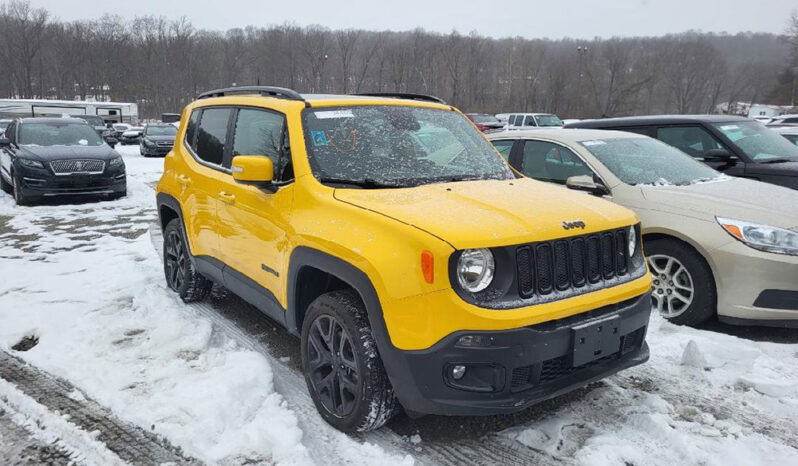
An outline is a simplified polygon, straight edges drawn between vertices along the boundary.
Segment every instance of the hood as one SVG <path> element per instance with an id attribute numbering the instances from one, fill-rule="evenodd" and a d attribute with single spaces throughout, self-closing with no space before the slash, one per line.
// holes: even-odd
<path id="1" fill-rule="evenodd" d="M 731 178 L 722 181 L 703 183 L 685 186 L 641 187 L 643 195 L 648 201 L 658 204 L 652 208 L 678 213 L 692 214 L 694 216 L 711 219 L 717 216 L 792 229 L 798 227 L 798 191 L 772 184 L 739 178 Z"/>
<path id="2" fill-rule="evenodd" d="M 339 200 L 389 217 L 427 232 L 447 242 L 457 249 L 504 246 L 573 236 L 631 225 L 639 221 L 632 211 L 594 196 L 525 178 L 500 181 L 496 180 L 470 181 L 427 185 L 411 188 L 371 190 L 335 189 L 335 198 Z M 563 222 L 584 221 L 585 228 L 564 229 Z"/>
<path id="3" fill-rule="evenodd" d="M 44 146 L 26 145 L 20 146 L 21 153 L 28 157 L 46 161 L 73 158 L 88 158 L 108 160 L 119 156 L 115 151 L 105 144 L 98 146 Z"/>
<path id="4" fill-rule="evenodd" d="M 172 142 L 176 139 L 174 135 L 143 135 L 144 138 L 151 141 L 156 142 Z"/>

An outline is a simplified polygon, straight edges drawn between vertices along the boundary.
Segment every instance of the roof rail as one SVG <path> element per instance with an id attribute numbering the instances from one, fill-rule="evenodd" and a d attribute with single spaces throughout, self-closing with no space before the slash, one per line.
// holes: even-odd
<path id="1" fill-rule="evenodd" d="M 240 86 L 213 90 L 205 92 L 199 95 L 198 99 L 227 96 L 227 95 L 252 94 L 281 98 L 291 100 L 295 100 L 304 101 L 304 98 L 297 92 L 291 89 L 279 87 L 267 86 Z"/>
<path id="2" fill-rule="evenodd" d="M 447 105 L 445 101 L 437 97 L 428 95 L 421 94 L 407 93 L 393 93 L 390 92 L 386 93 L 364 93 L 352 94 L 359 96 L 380 97 L 405 99 L 425 101 L 433 102 L 442 104 Z"/>

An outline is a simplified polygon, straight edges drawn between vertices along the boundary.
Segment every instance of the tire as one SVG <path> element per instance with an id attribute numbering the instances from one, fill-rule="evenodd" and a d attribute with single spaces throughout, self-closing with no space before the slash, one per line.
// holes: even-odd
<path id="1" fill-rule="evenodd" d="M 353 289 L 325 293 L 313 301 L 308 308 L 303 324 L 301 338 L 302 368 L 311 397 L 317 409 L 326 422 L 342 432 L 363 432 L 381 428 L 397 411 L 399 406 L 379 355 L 375 352 L 376 344 L 368 321 L 366 309 L 359 296 Z"/>
<path id="2" fill-rule="evenodd" d="M 197 272 L 191 259 L 180 219 L 173 219 L 167 225 L 163 234 L 164 242 L 163 246 L 164 270 L 167 285 L 180 296 L 183 301 L 188 303 L 202 300 L 210 293 L 213 283 Z"/>
<path id="3" fill-rule="evenodd" d="M 701 255 L 692 247 L 680 241 L 670 238 L 660 238 L 643 243 L 648 263 L 653 276 L 652 302 L 654 307 L 664 318 L 677 325 L 695 326 L 714 316 L 717 308 L 717 298 L 714 278 L 710 267 Z"/>
<path id="4" fill-rule="evenodd" d="M 12 184 L 6 181 L 4 177 L 0 173 L 0 189 L 5 192 L 9 194 L 13 194 L 13 189 Z"/>
<path id="5" fill-rule="evenodd" d="M 12 194 L 14 198 L 16 205 L 21 206 L 26 206 L 30 205 L 30 199 L 27 195 L 26 197 L 20 188 L 19 189 L 20 182 L 18 178 L 11 175 L 14 182 L 12 186 Z"/>

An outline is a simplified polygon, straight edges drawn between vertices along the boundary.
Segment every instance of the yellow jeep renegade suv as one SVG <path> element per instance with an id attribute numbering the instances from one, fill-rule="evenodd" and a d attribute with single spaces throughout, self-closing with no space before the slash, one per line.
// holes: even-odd
<path id="1" fill-rule="evenodd" d="M 409 414 L 480 415 L 514 412 L 647 360 L 645 337 L 650 311 L 650 277 L 641 253 L 639 220 L 629 210 L 599 199 L 517 176 L 463 114 L 436 98 L 404 94 L 357 96 L 301 95 L 287 88 L 251 87 L 209 91 L 185 109 L 174 150 L 167 155 L 156 198 L 164 234 L 164 264 L 167 283 L 186 302 L 205 298 L 213 281 L 241 296 L 301 339 L 302 366 L 310 393 L 323 418 L 342 431 L 368 430 L 382 426 L 401 405 Z"/>

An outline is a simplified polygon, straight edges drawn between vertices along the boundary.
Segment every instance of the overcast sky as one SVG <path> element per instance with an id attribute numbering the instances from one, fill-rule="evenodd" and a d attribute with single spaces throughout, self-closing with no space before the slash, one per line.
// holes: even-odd
<path id="1" fill-rule="evenodd" d="M 449 32 L 455 28 L 463 34 L 475 30 L 484 35 L 495 37 L 520 36 L 531 38 L 584 38 L 619 36 L 658 35 L 694 30 L 735 33 L 742 31 L 783 33 L 791 10 L 798 7 L 797 0 L 538 0 L 516 1 L 486 0 L 403 0 L 388 2 L 381 1 L 319 0 L 279 1 L 261 0 L 142 0 L 120 1 L 54 0 L 32 0 L 33 5 L 45 7 L 62 20 L 93 19 L 105 13 L 119 14 L 128 17 L 152 14 L 175 18 L 186 15 L 196 27 L 219 30 L 250 25 L 261 26 L 291 22 L 301 25 L 319 24 L 331 28 L 360 28 L 374 30 L 408 30 L 418 27 L 441 32 Z"/>

